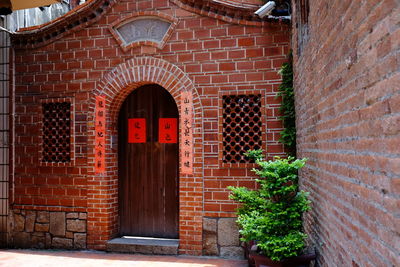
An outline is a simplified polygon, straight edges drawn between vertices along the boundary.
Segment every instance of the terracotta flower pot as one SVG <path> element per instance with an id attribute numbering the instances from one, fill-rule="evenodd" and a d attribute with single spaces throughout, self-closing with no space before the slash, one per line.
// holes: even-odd
<path id="1" fill-rule="evenodd" d="M 267 257 L 266 256 L 254 253 L 250 253 L 250 257 L 254 259 L 256 266 L 257 267 L 308 267 L 311 261 L 316 259 L 316 255 L 312 253 L 310 254 L 305 254 L 295 257 L 288 259 L 287 259 L 280 261 L 273 261 Z"/>
<path id="2" fill-rule="evenodd" d="M 249 267 L 255 267 L 255 262 L 251 254 L 251 249 L 252 247 L 255 243 L 255 241 L 251 241 L 247 242 L 243 242 L 242 245 L 242 246 L 244 250 L 244 255 L 245 259 L 247 259 Z"/>

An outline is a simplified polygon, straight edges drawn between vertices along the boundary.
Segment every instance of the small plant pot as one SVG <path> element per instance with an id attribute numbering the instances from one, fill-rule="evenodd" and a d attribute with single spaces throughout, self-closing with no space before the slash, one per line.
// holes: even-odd
<path id="1" fill-rule="evenodd" d="M 312 253 L 310 254 L 305 254 L 295 257 L 288 259 L 287 259 L 280 261 L 273 261 L 267 257 L 266 256 L 254 253 L 250 253 L 250 257 L 254 259 L 256 267 L 309 267 L 310 264 L 312 260 L 315 260 L 316 256 L 316 255 Z"/>
<path id="2" fill-rule="evenodd" d="M 244 250 L 244 255 L 245 259 L 247 259 L 249 267 L 255 267 L 255 262 L 252 256 L 251 249 L 252 247 L 255 243 L 255 241 L 251 241 L 247 242 L 244 242 L 243 241 L 242 246 Z"/>

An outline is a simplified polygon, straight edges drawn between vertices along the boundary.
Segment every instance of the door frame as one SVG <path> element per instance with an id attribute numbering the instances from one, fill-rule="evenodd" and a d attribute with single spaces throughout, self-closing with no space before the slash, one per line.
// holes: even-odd
<path id="1" fill-rule="evenodd" d="M 186 91 L 191 92 L 193 96 L 193 137 L 196 142 L 193 152 L 195 165 L 193 169 L 193 174 L 187 175 L 180 172 L 179 183 L 179 254 L 202 255 L 202 225 L 203 215 L 203 149 L 203 110 L 199 95 L 194 84 L 187 74 L 179 67 L 165 60 L 148 56 L 138 56 L 118 65 L 107 73 L 98 81 L 90 99 L 89 112 L 77 110 L 77 113 L 87 116 L 87 131 L 93 134 L 88 136 L 87 142 L 88 146 L 87 161 L 87 183 L 88 191 L 87 195 L 88 229 L 87 244 L 89 249 L 105 249 L 107 241 L 118 236 L 118 176 L 116 172 L 118 161 L 117 150 L 118 144 L 116 120 L 121 105 L 126 96 L 135 89 L 142 85 L 153 83 L 158 84 L 170 92 L 178 106 L 181 117 L 180 100 L 181 92 Z M 93 122 L 95 118 L 96 96 L 105 96 L 106 103 L 106 172 L 99 174 L 95 172 L 95 139 L 94 135 L 95 129 Z M 185 198 L 188 195 L 193 197 L 192 201 Z M 182 139 L 181 132 L 179 132 L 180 143 Z"/>
<path id="2" fill-rule="evenodd" d="M 146 84 L 135 89 L 125 98 L 119 112 L 117 129 L 118 131 L 118 173 L 119 191 L 118 195 L 119 203 L 119 230 L 120 236 L 125 236 L 130 234 L 123 234 L 124 231 L 130 232 L 134 236 L 154 237 L 161 238 L 156 235 L 164 235 L 166 238 L 179 238 L 179 173 L 179 139 L 174 144 L 163 144 L 159 142 L 159 121 L 162 117 L 169 118 L 176 118 L 177 122 L 176 132 L 178 135 L 179 127 L 179 110 L 174 99 L 166 89 L 156 84 Z M 164 228 L 164 234 L 161 234 L 162 231 L 157 231 L 157 227 L 153 229 L 153 233 L 148 235 L 143 235 L 143 232 L 147 232 L 148 230 L 144 222 L 139 223 L 135 235 L 133 228 L 124 220 L 133 220 L 133 224 L 136 216 L 130 217 L 132 216 L 122 217 L 127 210 L 131 212 L 137 210 L 133 206 L 138 206 L 137 200 L 134 195 L 130 200 L 129 197 L 131 194 L 119 190 L 125 186 L 121 185 L 122 180 L 130 186 L 128 180 L 137 182 L 138 181 L 147 184 L 147 182 L 141 178 L 136 179 L 131 171 L 135 172 L 135 168 L 130 168 L 129 164 L 136 164 L 135 160 L 131 161 L 125 158 L 129 154 L 138 149 L 145 149 L 147 153 L 155 153 L 147 150 L 149 147 L 154 149 L 156 147 L 162 150 L 159 152 L 172 153 L 168 157 L 169 160 L 176 161 L 176 174 L 174 170 L 169 176 L 164 176 L 163 171 L 159 172 L 160 177 L 164 177 L 163 183 L 159 180 L 162 184 L 167 197 L 164 197 L 158 198 L 162 203 L 153 202 L 153 209 L 155 203 L 158 207 L 155 212 L 151 212 L 152 215 L 160 215 L 160 204 L 163 208 L 164 212 L 162 212 L 164 220 L 169 222 L 172 227 L 177 229 L 174 230 L 170 227 Z M 128 141 L 129 132 L 128 121 L 131 117 L 134 118 L 145 117 L 146 130 L 145 141 L 138 144 L 130 143 Z M 147 157 L 144 157 L 145 163 L 150 164 L 149 168 L 160 167 L 165 171 L 166 162 L 157 166 L 153 166 L 154 162 Z M 144 103 L 140 97 L 144 97 L 153 101 L 158 101 L 156 105 L 158 106 L 165 105 L 164 107 L 154 107 L 154 103 L 142 104 Z M 143 187 L 150 192 L 155 193 L 154 189 L 154 184 L 149 187 Z M 153 225 L 161 224 L 163 223 L 153 221 L 151 217 L 147 217 Z M 167 216 L 170 213 L 165 213 L 166 209 L 175 213 L 172 217 Z M 140 193 L 141 190 L 137 191 L 133 187 L 137 188 L 138 184 L 134 184 L 131 188 L 142 196 Z M 135 96 L 133 94 L 139 90 L 143 90 L 140 94 Z M 154 110 L 164 113 L 164 115 L 160 115 L 160 113 L 154 115 Z M 120 144 L 120 137 L 124 138 L 124 144 Z M 177 205 L 167 205 L 172 201 Z M 134 146 L 133 151 L 129 148 L 124 148 L 126 147 Z M 136 104 L 140 105 L 139 110 L 134 105 Z M 153 140 L 148 141 L 148 137 L 152 137 Z M 175 186 L 173 188 L 169 187 L 171 183 Z M 176 197 L 166 198 L 175 194 Z M 126 103 L 126 101 L 131 101 L 135 103 Z M 130 172 L 124 175 L 124 171 L 128 171 Z M 122 230 L 122 225 L 124 225 L 125 231 Z M 161 100 L 164 96 L 168 99 Z M 131 154 L 134 158 L 137 154 Z M 148 108 L 143 112 L 144 107 Z M 150 157 L 157 157 L 156 154 Z M 153 120 L 156 115 L 157 120 Z M 146 206 L 146 201 L 142 204 Z M 123 208 L 121 203 L 125 203 Z M 122 170 L 119 168 L 121 167 L 125 168 Z M 149 93 L 153 90 L 153 94 Z M 137 113 L 143 113 L 144 114 L 134 114 Z M 144 213 L 142 217 L 146 217 Z M 176 237 L 172 237 L 172 236 L 176 234 Z M 153 142 L 159 144 L 152 144 Z M 176 145 L 173 147 L 170 145 Z"/>

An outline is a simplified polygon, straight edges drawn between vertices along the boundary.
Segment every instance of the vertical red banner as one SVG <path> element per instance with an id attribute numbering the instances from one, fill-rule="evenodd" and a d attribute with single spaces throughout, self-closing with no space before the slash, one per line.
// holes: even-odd
<path id="1" fill-rule="evenodd" d="M 105 100 L 105 96 L 96 96 L 95 115 L 95 173 L 99 174 L 105 172 L 105 141 L 106 127 Z"/>
<path id="2" fill-rule="evenodd" d="M 160 118 L 159 121 L 159 143 L 177 143 L 177 119 L 175 118 Z"/>
<path id="3" fill-rule="evenodd" d="M 193 114 L 193 99 L 192 92 L 188 91 L 182 91 L 181 94 L 181 134 L 182 138 L 181 151 L 181 170 L 182 174 L 193 174 L 193 130 L 192 126 Z"/>
<path id="4" fill-rule="evenodd" d="M 128 120 L 128 143 L 145 143 L 146 141 L 146 120 L 143 118 L 131 118 L 129 119 Z"/>

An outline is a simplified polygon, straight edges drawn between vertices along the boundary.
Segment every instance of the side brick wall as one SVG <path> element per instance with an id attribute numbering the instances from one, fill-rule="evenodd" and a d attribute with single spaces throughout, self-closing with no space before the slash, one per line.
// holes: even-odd
<path id="1" fill-rule="evenodd" d="M 301 173 L 302 188 L 311 193 L 312 209 L 306 217 L 306 229 L 310 236 L 311 245 L 317 246 L 319 266 L 400 266 L 400 222 L 399 211 L 400 189 L 400 17 L 400 2 L 395 0 L 375 1 L 371 0 L 363 1 L 310 1 L 310 12 L 308 20 L 308 35 L 299 36 L 299 10 L 294 10 L 293 37 L 298 144 L 298 157 L 308 157 L 308 164 Z"/>

